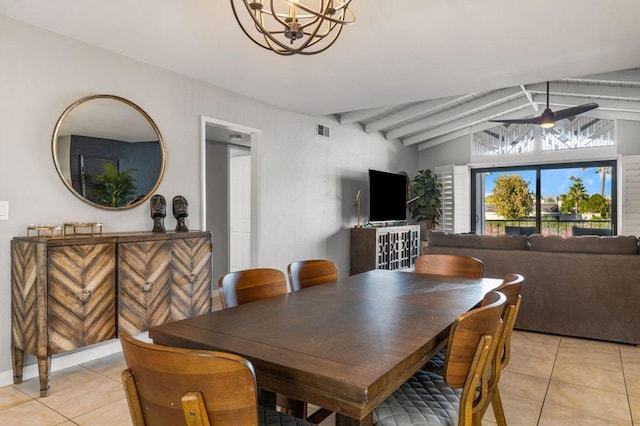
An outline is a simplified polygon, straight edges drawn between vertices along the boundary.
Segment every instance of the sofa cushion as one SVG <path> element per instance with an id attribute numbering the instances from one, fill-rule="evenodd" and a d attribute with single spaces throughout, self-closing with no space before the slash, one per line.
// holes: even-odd
<path id="1" fill-rule="evenodd" d="M 587 236 L 582 236 L 566 238 L 555 235 L 544 236 L 539 234 L 536 234 L 529 237 L 530 250 L 535 251 L 560 252 L 582 253 L 605 254 L 621 254 L 638 255 L 638 239 L 633 236 L 617 236 L 613 237 Z"/>
<path id="2" fill-rule="evenodd" d="M 528 250 L 528 237 L 519 235 L 510 236 L 506 235 L 490 236 L 492 235 L 459 234 L 434 231 L 429 231 L 427 237 L 428 245 L 432 247 L 457 247 L 476 248 L 502 250 Z"/>

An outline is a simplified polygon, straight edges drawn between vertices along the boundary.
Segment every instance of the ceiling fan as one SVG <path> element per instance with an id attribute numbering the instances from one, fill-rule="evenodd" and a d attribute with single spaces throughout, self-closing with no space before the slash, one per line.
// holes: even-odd
<path id="1" fill-rule="evenodd" d="M 544 128 L 549 128 L 553 127 L 556 121 L 573 117 L 599 107 L 598 103 L 589 103 L 568 108 L 553 112 L 549 107 L 549 82 L 547 82 L 546 104 L 546 108 L 540 116 L 532 118 L 524 119 L 498 120 L 488 120 L 491 122 L 497 122 L 507 124 L 532 124 L 539 125 Z"/>

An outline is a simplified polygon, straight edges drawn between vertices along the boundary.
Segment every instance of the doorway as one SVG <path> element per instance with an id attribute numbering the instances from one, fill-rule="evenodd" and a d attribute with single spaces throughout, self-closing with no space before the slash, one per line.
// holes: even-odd
<path id="1" fill-rule="evenodd" d="M 228 191 L 229 197 L 229 269 L 232 272 L 250 268 L 251 206 L 251 154 L 249 149 L 230 146 L 228 151 L 229 179 Z"/>
<path id="2" fill-rule="evenodd" d="M 255 175 L 254 170 L 257 160 L 253 153 L 257 130 L 213 119 L 202 117 L 203 149 L 203 173 L 202 206 L 203 228 L 212 232 L 213 240 L 213 272 L 214 282 L 230 271 L 250 268 L 255 259 L 255 233 L 257 221 L 252 213 L 256 207 Z"/>

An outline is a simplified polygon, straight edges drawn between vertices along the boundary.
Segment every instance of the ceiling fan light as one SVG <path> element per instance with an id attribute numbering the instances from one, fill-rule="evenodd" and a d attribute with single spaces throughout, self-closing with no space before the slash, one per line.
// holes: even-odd
<path id="1" fill-rule="evenodd" d="M 553 127 L 555 123 L 552 121 L 544 121 L 539 123 L 540 127 L 545 128 L 551 128 Z"/>

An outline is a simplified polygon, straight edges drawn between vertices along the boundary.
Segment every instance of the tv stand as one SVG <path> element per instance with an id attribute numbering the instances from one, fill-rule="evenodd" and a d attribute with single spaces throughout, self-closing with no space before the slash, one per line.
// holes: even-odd
<path id="1" fill-rule="evenodd" d="M 385 228 L 390 227 L 407 226 L 407 222 L 405 221 L 398 221 L 396 222 L 392 221 L 390 222 L 376 222 L 374 223 L 370 222 L 365 225 L 365 227 L 369 226 L 375 228 Z"/>
<path id="2" fill-rule="evenodd" d="M 420 230 L 419 225 L 406 225 L 402 226 L 394 226 L 367 228 L 351 228 L 350 273 L 352 275 L 375 269 L 400 270 L 414 267 L 420 252 Z"/>

